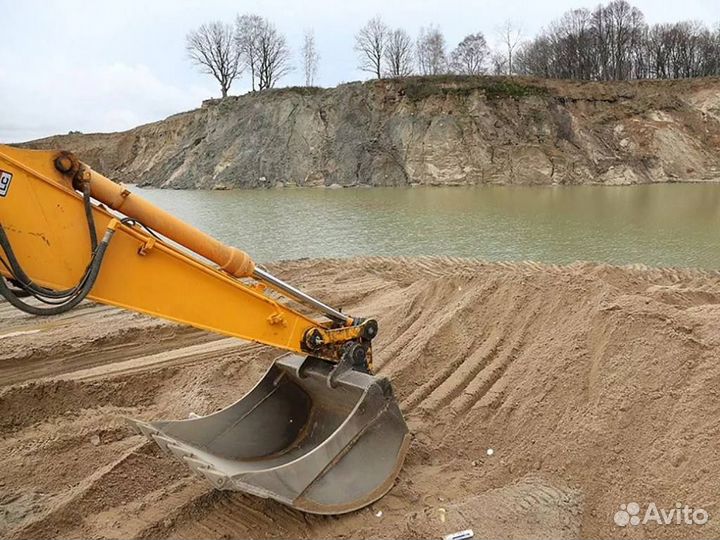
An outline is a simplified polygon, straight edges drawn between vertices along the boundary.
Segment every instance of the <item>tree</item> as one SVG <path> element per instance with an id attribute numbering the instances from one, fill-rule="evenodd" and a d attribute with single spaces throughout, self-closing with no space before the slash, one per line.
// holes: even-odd
<path id="1" fill-rule="evenodd" d="M 303 67 L 305 79 L 305 86 L 309 87 L 314 85 L 317 76 L 319 55 L 316 49 L 315 42 L 314 31 L 309 30 L 304 33 L 304 40 L 302 49 Z"/>
<path id="2" fill-rule="evenodd" d="M 359 56 L 360 62 L 359 69 L 372 73 L 380 80 L 382 73 L 382 63 L 389 34 L 389 29 L 378 15 L 366 23 L 358 32 L 355 37 L 355 44 L 354 48 Z"/>
<path id="3" fill-rule="evenodd" d="M 466 36 L 451 53 L 451 65 L 453 70 L 460 74 L 473 75 L 479 75 L 485 72 L 485 65 L 489 52 L 484 35 L 480 32 Z"/>
<path id="4" fill-rule="evenodd" d="M 263 18 L 257 15 L 251 14 L 246 14 L 241 16 L 237 16 L 235 24 L 235 42 L 242 59 L 250 69 L 250 73 L 252 90 L 255 91 L 255 84 L 259 63 L 259 39 L 265 22 Z"/>
<path id="5" fill-rule="evenodd" d="M 413 71 L 413 45 L 410 36 L 403 29 L 397 29 L 389 33 L 386 46 L 384 53 L 385 65 L 385 74 L 390 77 L 403 77 L 411 75 Z"/>
<path id="6" fill-rule="evenodd" d="M 641 11 L 622 0 L 614 0 L 605 5 L 599 5 L 591 12 L 585 9 L 568 11 L 534 39 L 521 45 L 513 57 L 513 71 L 535 76 L 592 80 L 620 80 L 644 78 L 672 78 L 720 75 L 720 27 L 713 31 L 698 21 L 686 21 L 648 26 Z"/>
<path id="7" fill-rule="evenodd" d="M 280 78 L 288 73 L 292 68 L 290 64 L 290 51 L 287 46 L 285 37 L 266 19 L 257 15 L 248 14 L 236 18 L 236 24 L 235 43 L 241 58 L 250 68 L 252 90 L 256 90 L 256 81 L 258 90 L 272 88 Z"/>
<path id="8" fill-rule="evenodd" d="M 233 36 L 233 30 L 230 25 L 218 21 L 201 25 L 198 29 L 190 32 L 186 38 L 186 46 L 188 54 L 192 62 L 200 67 L 202 72 L 213 76 L 220 83 L 222 98 L 226 97 L 233 81 L 241 73 L 240 54 L 236 46 Z"/>
<path id="9" fill-rule="evenodd" d="M 445 47 L 445 39 L 443 35 L 437 27 L 430 26 L 429 28 L 421 28 L 417 41 L 416 48 L 418 67 L 421 74 L 426 75 L 436 75 L 448 72 L 448 65 Z"/>
<path id="10" fill-rule="evenodd" d="M 513 75 L 513 53 L 515 49 L 519 45 L 522 35 L 522 29 L 509 20 L 506 20 L 498 30 L 498 34 L 506 52 L 506 57 L 507 75 Z"/>
<path id="11" fill-rule="evenodd" d="M 258 42 L 259 49 L 258 84 L 258 90 L 272 88 L 280 78 L 287 74 L 292 69 L 290 62 L 291 55 L 284 36 L 278 32 L 276 28 L 269 22 L 265 20 Z"/>
<path id="12" fill-rule="evenodd" d="M 632 60 L 633 52 L 638 46 L 644 25 L 644 18 L 641 12 L 624 0 L 614 0 L 606 6 L 599 5 L 592 14 L 592 19 L 595 36 L 595 46 L 597 57 L 599 61 L 599 78 L 606 80 L 619 80 L 632 78 Z"/>
<path id="13" fill-rule="evenodd" d="M 506 56 L 502 53 L 496 51 L 491 54 L 490 61 L 493 76 L 494 75 L 502 75 L 506 73 L 507 69 L 507 61 Z"/>

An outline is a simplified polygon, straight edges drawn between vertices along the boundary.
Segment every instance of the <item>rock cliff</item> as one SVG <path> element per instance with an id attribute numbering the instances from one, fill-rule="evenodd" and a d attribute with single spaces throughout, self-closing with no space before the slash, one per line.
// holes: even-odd
<path id="1" fill-rule="evenodd" d="M 105 174 L 121 181 L 167 188 L 224 189 L 238 187 L 361 185 L 571 184 L 591 183 L 608 184 L 720 180 L 720 79 L 602 83 L 490 77 L 433 77 L 345 84 L 333 89 L 287 88 L 204 102 L 203 107 L 121 133 L 54 136 L 26 144 L 33 147 L 70 149 Z"/>

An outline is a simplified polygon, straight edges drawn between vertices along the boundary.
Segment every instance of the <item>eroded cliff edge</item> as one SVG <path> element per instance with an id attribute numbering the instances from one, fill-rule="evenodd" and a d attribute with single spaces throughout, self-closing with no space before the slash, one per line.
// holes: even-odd
<path id="1" fill-rule="evenodd" d="M 489 77 L 433 77 L 345 84 L 331 89 L 291 88 L 207 101 L 201 108 L 120 133 L 57 136 L 27 143 L 31 147 L 70 149 L 101 171 L 117 180 L 159 187 L 220 189 L 243 187 L 358 185 L 575 184 L 621 184 L 679 181 L 720 181 L 720 79 L 604 83 Z"/>

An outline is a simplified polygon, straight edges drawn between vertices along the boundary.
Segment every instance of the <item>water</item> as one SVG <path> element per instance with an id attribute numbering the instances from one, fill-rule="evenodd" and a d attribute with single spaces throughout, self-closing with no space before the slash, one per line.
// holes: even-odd
<path id="1" fill-rule="evenodd" d="M 626 187 L 585 186 L 569 187 L 520 187 L 498 186 L 457 188 L 289 189 L 217 191 L 177 191 L 134 188 L 138 193 L 216 237 L 244 249 L 260 262 L 301 257 L 344 257 L 362 255 L 408 256 L 445 255 L 477 258 L 496 261 L 531 260 L 553 263 L 567 263 L 579 260 L 670 266 L 720 268 L 717 233 L 720 223 L 720 184 L 662 184 Z"/>

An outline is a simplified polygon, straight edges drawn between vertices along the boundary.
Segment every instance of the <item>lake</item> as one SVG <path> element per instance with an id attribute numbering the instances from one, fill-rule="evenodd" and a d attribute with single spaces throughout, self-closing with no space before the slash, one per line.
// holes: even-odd
<path id="1" fill-rule="evenodd" d="M 318 188 L 216 191 L 184 191 L 132 188 L 139 194 L 221 240 L 245 250 L 259 262 L 306 257 L 344 257 L 364 255 L 403 256 L 442 255 L 477 258 L 493 261 L 531 260 L 563 264 L 579 260 L 670 266 L 720 268 L 717 232 L 720 225 L 720 184 L 658 184 L 620 187 L 590 186 L 517 187 L 511 186 L 322 189 Z"/>

